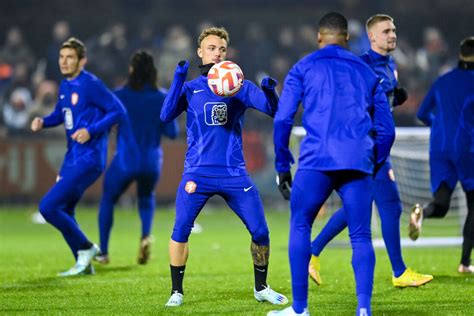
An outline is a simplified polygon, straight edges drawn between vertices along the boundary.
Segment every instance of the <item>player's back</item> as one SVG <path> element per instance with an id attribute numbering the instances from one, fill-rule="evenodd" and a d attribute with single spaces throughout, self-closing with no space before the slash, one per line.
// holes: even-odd
<path id="1" fill-rule="evenodd" d="M 373 71 L 356 56 L 337 45 L 330 45 L 310 55 L 303 59 L 295 66 L 302 77 L 301 80 L 304 84 L 303 97 L 303 124 L 308 134 L 302 142 L 299 164 L 299 168 L 307 169 L 328 170 L 353 169 L 371 173 L 373 168 L 373 141 L 371 136 L 372 122 L 370 114 L 373 102 L 372 92 L 377 83 L 377 78 Z"/>
<path id="2" fill-rule="evenodd" d="M 468 97 L 473 94 L 474 88 L 474 70 L 464 70 L 456 68 L 437 79 L 433 85 L 432 90 L 434 94 L 435 106 L 433 110 L 433 119 L 431 127 L 431 142 L 430 151 L 450 151 L 455 149 L 453 140 L 456 134 L 458 127 L 462 109 Z"/>
<path id="3" fill-rule="evenodd" d="M 131 156 L 135 149 L 139 153 L 137 158 L 140 164 L 156 166 L 161 158 L 161 137 L 164 131 L 165 125 L 160 119 L 160 114 L 165 96 L 162 92 L 147 85 L 141 90 L 135 90 L 126 86 L 114 92 L 124 105 L 127 111 L 127 121 L 120 124 L 117 140 L 118 144 L 117 150 L 117 154 Z"/>

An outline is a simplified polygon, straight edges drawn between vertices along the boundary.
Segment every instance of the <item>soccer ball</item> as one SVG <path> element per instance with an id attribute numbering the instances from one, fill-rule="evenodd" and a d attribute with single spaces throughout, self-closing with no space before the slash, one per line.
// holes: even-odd
<path id="1" fill-rule="evenodd" d="M 243 72 L 240 67 L 235 63 L 231 61 L 223 61 L 214 65 L 210 70 L 207 77 L 208 85 L 213 93 L 219 96 L 226 97 L 230 97 L 236 94 L 241 89 L 244 78 Z"/>

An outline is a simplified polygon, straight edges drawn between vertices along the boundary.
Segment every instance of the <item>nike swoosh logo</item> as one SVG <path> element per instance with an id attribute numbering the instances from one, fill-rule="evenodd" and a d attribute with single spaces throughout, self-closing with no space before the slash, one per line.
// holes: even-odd
<path id="1" fill-rule="evenodd" d="M 265 269 L 262 269 L 256 268 L 254 269 L 260 272 L 265 272 Z"/>
<path id="2" fill-rule="evenodd" d="M 244 192 L 248 192 L 253 186 L 251 186 L 247 188 L 244 188 Z"/>
<path id="3" fill-rule="evenodd" d="M 197 93 L 205 91 L 203 90 L 205 89 L 202 89 L 198 90 L 194 90 L 193 92 L 194 94 Z"/>

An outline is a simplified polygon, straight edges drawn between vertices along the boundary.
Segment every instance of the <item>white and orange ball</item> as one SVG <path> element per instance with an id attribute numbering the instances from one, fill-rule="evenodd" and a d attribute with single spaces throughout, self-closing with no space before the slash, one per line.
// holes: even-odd
<path id="1" fill-rule="evenodd" d="M 208 85 L 213 93 L 219 96 L 226 97 L 230 97 L 234 95 L 239 91 L 242 86 L 244 78 L 243 72 L 239 66 L 235 63 L 231 61 L 221 61 L 213 66 L 210 70 L 207 77 Z"/>

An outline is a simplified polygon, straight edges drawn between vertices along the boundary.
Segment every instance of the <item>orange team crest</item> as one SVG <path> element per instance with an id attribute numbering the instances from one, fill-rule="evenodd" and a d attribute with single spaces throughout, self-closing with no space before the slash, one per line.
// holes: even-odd
<path id="1" fill-rule="evenodd" d="M 389 177 L 391 181 L 395 181 L 395 177 L 393 169 L 389 169 L 388 174 Z"/>
<path id="2" fill-rule="evenodd" d="M 190 194 L 194 193 L 196 190 L 197 186 L 195 182 L 193 181 L 188 181 L 185 186 L 185 191 Z"/>
<path id="3" fill-rule="evenodd" d="M 79 98 L 79 96 L 75 91 L 73 94 L 72 92 L 71 98 L 71 102 L 74 107 L 78 102 Z"/>

